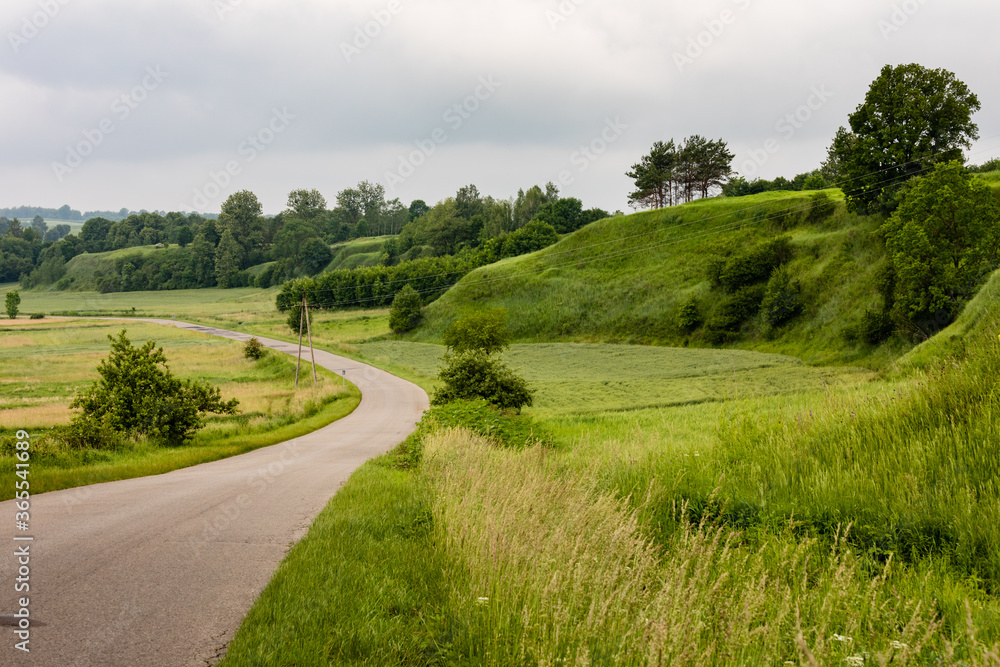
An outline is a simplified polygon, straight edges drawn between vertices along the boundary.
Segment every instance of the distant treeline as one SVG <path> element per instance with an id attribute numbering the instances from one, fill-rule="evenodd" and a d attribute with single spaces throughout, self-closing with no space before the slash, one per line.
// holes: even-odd
<path id="1" fill-rule="evenodd" d="M 135 213 L 126 208 L 122 208 L 118 211 L 90 211 L 82 213 L 76 209 L 71 209 L 67 204 L 57 209 L 31 206 L 23 206 L 8 208 L 0 208 L 0 217 L 25 219 L 39 216 L 46 219 L 52 219 L 71 222 L 87 220 L 100 217 L 115 221 L 122 220 Z"/>
<path id="2" fill-rule="evenodd" d="M 390 305 L 398 292 L 408 285 L 421 294 L 425 303 L 436 299 L 472 270 L 506 258 L 537 251 L 553 244 L 559 239 L 553 225 L 538 220 L 534 220 L 514 232 L 504 232 L 482 244 L 477 250 L 466 249 L 459 254 L 408 261 L 394 266 L 381 266 L 332 271 L 313 278 L 293 280 L 284 284 L 275 302 L 280 311 L 290 310 L 305 297 L 311 307 L 328 309 L 354 307 L 382 307 Z"/>
<path id="3" fill-rule="evenodd" d="M 103 292 L 245 286 L 268 287 L 321 272 L 332 262 L 332 244 L 370 236 L 390 236 L 378 261 L 384 269 L 416 260 L 461 255 L 469 266 L 537 249 L 554 242 L 557 236 L 609 215 L 600 209 L 584 210 L 580 199 L 560 197 L 554 185 L 535 186 L 504 201 L 481 195 L 474 185 L 461 188 L 456 195 L 431 206 L 418 199 L 406 207 L 397 199 L 387 201 L 382 186 L 365 182 L 338 192 L 336 206 L 328 209 L 326 200 L 317 190 L 297 190 L 289 193 L 287 210 L 275 216 L 263 216 L 259 199 L 250 191 L 235 192 L 224 202 L 217 220 L 199 214 L 135 212 L 120 220 L 101 217 L 88 219 L 77 234 L 68 234 L 70 225 L 60 224 L 50 230 L 40 214 L 26 224 L 16 218 L 0 218 L 0 282 L 20 280 L 25 288 L 54 285 L 59 289 L 96 290 Z M 79 255 L 132 249 L 137 251 L 78 261 L 71 272 L 66 265 Z M 156 252 L 137 250 L 160 245 Z"/>

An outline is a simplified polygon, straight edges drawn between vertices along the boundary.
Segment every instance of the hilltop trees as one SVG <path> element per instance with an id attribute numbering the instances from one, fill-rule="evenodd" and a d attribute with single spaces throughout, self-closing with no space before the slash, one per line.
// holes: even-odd
<path id="1" fill-rule="evenodd" d="M 707 198 L 712 190 L 724 186 L 732 173 L 731 164 L 734 157 L 723 140 L 711 141 L 697 134 L 684 140 L 683 144 L 676 144 L 672 139 L 666 143 L 659 141 L 654 144 L 650 152 L 626 174 L 635 181 L 636 190 L 628 197 L 632 208 L 661 208 L 679 203 L 692 201 L 696 196 Z"/>
<path id="2" fill-rule="evenodd" d="M 1000 265 L 1000 206 L 988 186 L 970 176 L 958 162 L 937 165 L 929 175 L 916 180 L 907 188 L 898 209 L 881 228 L 891 260 L 890 298 L 895 319 L 905 322 L 937 322 L 936 326 L 921 326 L 922 329 L 937 329 L 953 320 L 963 302 L 974 295 L 988 275 Z"/>
<path id="3" fill-rule="evenodd" d="M 896 205 L 895 194 L 904 182 L 936 163 L 963 159 L 962 148 L 969 148 L 979 135 L 977 126 L 970 118 L 981 107 L 977 96 L 951 72 L 943 69 L 928 69 L 916 64 L 894 66 L 886 65 L 871 86 L 864 101 L 849 118 L 850 130 L 840 127 L 830 150 L 830 164 L 835 164 L 850 211 L 866 214 L 892 211 Z"/>

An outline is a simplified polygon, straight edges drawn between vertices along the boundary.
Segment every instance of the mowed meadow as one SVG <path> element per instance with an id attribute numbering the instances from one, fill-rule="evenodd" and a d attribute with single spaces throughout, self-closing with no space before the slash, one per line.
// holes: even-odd
<path id="1" fill-rule="evenodd" d="M 314 383 L 307 366 L 299 389 L 294 388 L 295 359 L 273 352 L 257 362 L 246 358 L 241 343 L 156 324 L 126 321 L 48 318 L 0 321 L 0 437 L 9 441 L 17 430 L 24 429 L 31 433 L 36 449 L 32 461 L 32 490 L 39 492 L 100 481 L 158 473 L 247 451 L 308 432 L 350 412 L 359 401 L 356 388 L 342 386 L 342 380 L 323 370 Z M 117 451 L 66 450 L 45 435 L 52 428 L 68 424 L 74 413 L 70 406 L 74 397 L 88 388 L 98 377 L 96 366 L 109 354 L 109 337 L 124 329 L 135 346 L 152 339 L 164 350 L 170 370 L 179 378 L 205 380 L 219 387 L 223 398 L 239 400 L 238 415 L 206 415 L 205 426 L 188 445 L 164 448 L 140 439 Z M 13 493 L 13 475 L 6 475 L 0 493 L 7 498 Z M 0 467 L 12 470 L 14 459 L 5 446 Z"/>

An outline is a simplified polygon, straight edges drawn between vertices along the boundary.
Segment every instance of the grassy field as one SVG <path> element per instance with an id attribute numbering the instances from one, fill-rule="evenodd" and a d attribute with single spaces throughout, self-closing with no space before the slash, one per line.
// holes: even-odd
<path id="1" fill-rule="evenodd" d="M 325 371 L 317 384 L 308 379 L 297 392 L 294 388 L 294 362 L 274 352 L 257 363 L 244 358 L 241 343 L 148 323 L 53 319 L 37 320 L 18 319 L 0 324 L 0 439 L 7 440 L 18 429 L 28 430 L 36 441 L 50 428 L 68 423 L 72 415 L 69 402 L 97 378 L 96 366 L 109 352 L 108 336 L 125 328 L 135 346 L 151 338 L 164 348 L 171 370 L 179 377 L 205 379 L 220 388 L 223 398 L 240 400 L 240 416 L 207 416 L 206 425 L 188 446 L 166 449 L 141 442 L 117 452 L 73 452 L 40 448 L 33 461 L 32 488 L 36 492 L 157 473 L 240 453 L 306 433 L 350 413 L 360 400 L 356 388 L 342 389 L 340 379 Z M 0 497 L 9 498 L 13 490 L 13 474 L 3 474 Z M 13 459 L 7 451 L 0 459 L 0 474 L 13 470 Z"/>

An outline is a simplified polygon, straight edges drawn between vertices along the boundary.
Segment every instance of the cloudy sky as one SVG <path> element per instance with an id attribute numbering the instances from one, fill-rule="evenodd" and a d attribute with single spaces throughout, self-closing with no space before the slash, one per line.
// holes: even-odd
<path id="1" fill-rule="evenodd" d="M 270 214 L 283 210 L 289 190 L 315 187 L 332 202 L 338 191 L 364 180 L 382 183 L 405 203 L 418 198 L 434 203 L 470 183 L 499 198 L 550 180 L 589 206 L 627 210 L 628 168 L 656 141 L 699 134 L 728 141 L 738 171 L 749 177 L 791 176 L 817 167 L 836 129 L 858 104 L 883 65 L 912 62 L 952 70 L 978 94 L 984 108 L 976 117 L 982 136 L 969 157 L 977 163 L 1000 155 L 1000 89 L 998 85 L 1000 2 L 988 0 L 707 0 L 294 0 L 6 0 L 0 8 L 0 206 L 33 205 L 87 210 L 128 208 L 217 212 L 227 194 L 252 189 Z"/>

